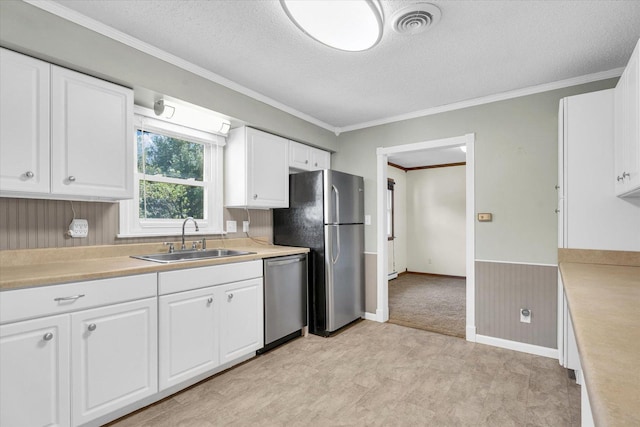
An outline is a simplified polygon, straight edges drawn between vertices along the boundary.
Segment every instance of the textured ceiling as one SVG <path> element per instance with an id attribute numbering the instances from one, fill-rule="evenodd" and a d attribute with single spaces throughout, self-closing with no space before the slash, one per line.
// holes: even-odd
<path id="1" fill-rule="evenodd" d="M 327 124 L 329 128 L 345 128 L 467 100 L 615 69 L 625 65 L 640 35 L 640 1 L 431 1 L 443 11 L 438 25 L 426 32 L 412 36 L 396 34 L 392 29 L 390 18 L 393 12 L 416 1 L 381 1 L 386 21 L 382 41 L 371 50 L 357 53 L 334 50 L 318 43 L 302 33 L 289 21 L 277 0 L 162 0 L 152 1 L 58 0 L 60 4 L 179 57 Z"/>

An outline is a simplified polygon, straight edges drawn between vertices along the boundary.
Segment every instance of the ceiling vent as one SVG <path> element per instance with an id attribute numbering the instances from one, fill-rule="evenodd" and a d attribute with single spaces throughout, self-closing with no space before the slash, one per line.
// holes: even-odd
<path id="1" fill-rule="evenodd" d="M 437 24 L 441 17 L 441 13 L 438 7 L 429 3 L 417 3 L 401 9 L 395 12 L 392 17 L 392 21 L 393 29 L 398 33 L 411 35 L 423 32 Z"/>

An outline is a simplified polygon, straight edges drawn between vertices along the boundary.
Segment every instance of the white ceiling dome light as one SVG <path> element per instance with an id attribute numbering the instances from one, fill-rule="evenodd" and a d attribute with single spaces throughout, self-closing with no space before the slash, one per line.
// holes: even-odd
<path id="1" fill-rule="evenodd" d="M 411 35 L 421 33 L 434 26 L 438 23 L 441 17 L 440 9 L 435 5 L 428 3 L 416 3 L 396 11 L 393 15 L 391 21 L 394 29 L 397 33 Z"/>
<path id="2" fill-rule="evenodd" d="M 303 32 L 319 42 L 336 49 L 355 52 L 367 50 L 376 45 L 382 37 L 383 25 L 383 15 L 381 6 L 378 0 L 343 0 L 339 1 L 323 0 L 280 0 L 281 5 L 289 17 Z"/>

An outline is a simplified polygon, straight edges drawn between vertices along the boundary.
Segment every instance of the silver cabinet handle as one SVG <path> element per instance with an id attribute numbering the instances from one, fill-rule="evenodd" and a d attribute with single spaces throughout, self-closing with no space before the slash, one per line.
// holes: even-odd
<path id="1" fill-rule="evenodd" d="M 305 164 L 308 164 L 309 162 L 309 160 L 305 160 Z"/>
<path id="2" fill-rule="evenodd" d="M 25 174 L 26 177 L 29 178 L 33 178 L 35 176 L 33 172 L 31 171 L 27 171 Z"/>
<path id="3" fill-rule="evenodd" d="M 45 341 L 49 341 L 53 339 L 53 334 L 50 332 L 46 333 L 43 337 L 44 342 Z"/>
<path id="4" fill-rule="evenodd" d="M 278 266 L 296 263 L 301 262 L 305 260 L 305 257 L 298 257 L 298 258 L 279 261 L 272 261 L 270 260 L 265 262 L 270 266 Z"/>
<path id="5" fill-rule="evenodd" d="M 559 213 L 560 211 L 561 210 L 556 208 L 555 211 L 555 213 Z"/>
<path id="6" fill-rule="evenodd" d="M 318 165 L 317 161 L 314 165 L 316 168 Z"/>
<path id="7" fill-rule="evenodd" d="M 69 301 L 76 300 L 85 296 L 85 294 L 78 294 L 80 295 L 76 295 L 67 297 L 60 297 L 54 298 L 54 301 Z"/>
<path id="8" fill-rule="evenodd" d="M 88 330 L 91 331 L 95 331 L 97 327 L 98 326 L 94 323 L 92 323 L 88 325 Z"/>
<path id="9" fill-rule="evenodd" d="M 207 300 L 207 303 L 210 304 L 213 302 L 213 298 L 211 297 L 210 296 Z"/>
<path id="10" fill-rule="evenodd" d="M 229 293 L 227 297 L 228 299 L 228 301 L 231 301 L 232 300 L 234 296 L 233 293 Z"/>
<path id="11" fill-rule="evenodd" d="M 619 182 L 624 180 L 624 177 L 618 176 L 617 176 L 616 180 Z"/>
<path id="12" fill-rule="evenodd" d="M 258 195 L 256 194 L 255 195 L 254 193 L 253 198 L 255 201 L 258 197 Z"/>
<path id="13" fill-rule="evenodd" d="M 76 180 L 76 177 L 74 176 L 69 176 L 68 179 L 68 181 L 73 182 L 77 181 Z"/>
<path id="14" fill-rule="evenodd" d="M 561 188 L 560 187 L 559 185 L 555 185 L 555 189 L 557 190 Z"/>
<path id="15" fill-rule="evenodd" d="M 630 177 L 630 173 L 624 172 L 623 171 L 622 177 L 623 179 L 627 177 Z"/>

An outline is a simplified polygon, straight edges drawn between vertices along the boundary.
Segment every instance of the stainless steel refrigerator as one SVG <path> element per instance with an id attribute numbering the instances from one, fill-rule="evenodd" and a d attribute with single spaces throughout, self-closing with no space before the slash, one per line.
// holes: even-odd
<path id="1" fill-rule="evenodd" d="M 321 170 L 290 175 L 290 208 L 273 210 L 274 244 L 310 248 L 309 261 L 309 289 L 308 296 L 309 332 L 325 336 L 364 316 L 364 183 L 362 177 L 330 170 Z"/>

